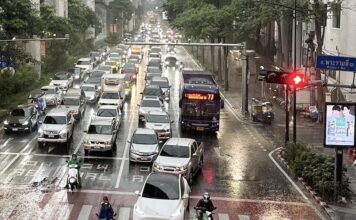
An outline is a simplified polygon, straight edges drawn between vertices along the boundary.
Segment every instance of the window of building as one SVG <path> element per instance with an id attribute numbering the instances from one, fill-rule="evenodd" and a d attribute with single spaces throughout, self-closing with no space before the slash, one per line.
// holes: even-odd
<path id="1" fill-rule="evenodd" d="M 336 28 L 340 28 L 340 21 L 341 15 L 340 17 L 341 13 L 341 7 L 335 7 L 337 8 L 333 9 L 332 24 L 333 26 L 331 27 Z"/>

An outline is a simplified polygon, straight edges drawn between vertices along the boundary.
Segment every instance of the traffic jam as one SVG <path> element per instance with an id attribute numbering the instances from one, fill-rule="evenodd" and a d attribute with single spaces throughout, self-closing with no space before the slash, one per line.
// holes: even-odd
<path id="1" fill-rule="evenodd" d="M 238 156 L 246 153 L 255 155 L 255 161 L 267 157 L 265 151 L 247 146 L 237 148 L 242 139 L 250 143 L 246 126 L 237 121 L 232 110 L 227 106 L 212 73 L 199 67 L 186 49 L 168 43 L 180 41 L 181 35 L 162 24 L 143 23 L 136 34 L 128 37 L 127 42 L 110 47 L 103 47 L 78 60 L 74 66 L 66 71 L 56 73 L 49 84 L 34 91 L 28 96 L 28 103 L 11 110 L 4 124 L 4 135 L 0 143 L 1 189 L 4 193 L 0 202 L 2 209 L 0 216 L 9 219 L 132 219 L 136 220 L 153 219 L 181 220 L 186 219 L 218 219 L 222 220 L 245 219 L 320 219 L 316 211 L 304 201 L 277 170 L 263 183 L 258 174 L 267 175 L 264 169 L 271 171 L 277 168 L 268 161 L 259 173 L 243 170 L 254 162 Z M 272 190 L 261 191 L 263 185 L 268 185 Z M 134 41 L 147 43 L 135 46 Z M 257 138 L 266 145 L 261 135 Z M 163 43 L 155 46 L 149 43 Z M 243 179 L 242 183 L 237 183 L 238 179 Z"/>

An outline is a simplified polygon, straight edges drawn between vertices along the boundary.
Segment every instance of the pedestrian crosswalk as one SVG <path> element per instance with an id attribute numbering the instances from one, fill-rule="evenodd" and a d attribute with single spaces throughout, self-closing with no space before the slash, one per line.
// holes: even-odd
<path id="1" fill-rule="evenodd" d="M 73 204 L 60 204 L 54 205 L 51 201 L 51 203 L 46 204 L 42 211 L 40 216 L 33 215 L 24 217 L 23 219 L 30 220 L 92 220 L 97 219 L 96 214 L 98 211 L 98 207 L 95 205 L 83 204 L 79 207 L 77 207 Z M 215 212 L 214 215 L 214 219 L 219 220 L 248 220 L 252 219 L 265 220 L 291 220 L 292 218 L 284 217 L 268 216 L 257 216 L 232 213 L 223 213 Z M 114 211 L 117 213 L 116 219 L 121 220 L 132 220 L 133 211 L 131 207 L 117 207 L 113 206 Z M 190 211 L 184 220 L 194 220 L 194 211 Z M 5 218 L 8 219 L 17 219 L 16 216 L 10 216 L 13 218 Z M 304 220 L 306 219 L 301 219 L 293 218 L 299 220 Z M 2 216 L 0 213 L 0 220 Z M 57 197 L 53 199 L 58 199 Z M 11 212 L 14 213 L 14 211 Z"/>

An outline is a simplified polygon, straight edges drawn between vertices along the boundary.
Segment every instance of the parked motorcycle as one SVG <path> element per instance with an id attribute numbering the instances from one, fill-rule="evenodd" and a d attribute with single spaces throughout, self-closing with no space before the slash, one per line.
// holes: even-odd
<path id="1" fill-rule="evenodd" d="M 67 181 L 67 188 L 69 188 L 72 192 L 74 189 L 75 188 L 81 188 L 81 186 L 78 181 L 79 173 L 78 169 L 78 165 L 76 164 L 72 164 L 67 167 L 69 167 Z"/>
<path id="2" fill-rule="evenodd" d="M 196 211 L 195 215 L 193 220 L 212 220 L 213 218 L 213 216 L 211 216 L 215 213 L 213 212 L 207 211 L 205 207 L 194 207 L 194 208 Z M 216 208 L 218 207 L 214 207 L 214 211 Z"/>

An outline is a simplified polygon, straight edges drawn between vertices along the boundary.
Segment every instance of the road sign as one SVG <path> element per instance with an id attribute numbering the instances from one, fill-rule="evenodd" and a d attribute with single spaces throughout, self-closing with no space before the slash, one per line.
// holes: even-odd
<path id="1" fill-rule="evenodd" d="M 350 57 L 330 56 L 320 55 L 318 56 L 317 57 L 316 68 L 321 69 L 325 69 L 336 70 L 345 71 L 356 72 L 356 58 Z"/>

